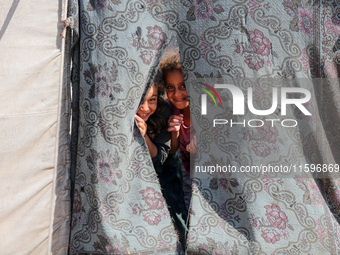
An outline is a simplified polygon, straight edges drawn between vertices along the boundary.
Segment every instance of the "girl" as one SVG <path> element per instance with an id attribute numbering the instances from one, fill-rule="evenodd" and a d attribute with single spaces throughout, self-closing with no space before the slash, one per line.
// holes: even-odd
<path id="1" fill-rule="evenodd" d="M 187 218 L 187 212 L 184 200 L 183 187 L 180 161 L 177 153 L 173 154 L 169 154 L 171 139 L 170 133 L 167 130 L 167 122 L 172 112 L 169 104 L 161 97 L 164 93 L 164 84 L 160 73 L 158 73 L 155 78 L 152 86 L 149 90 L 144 100 L 140 105 L 137 111 L 135 118 L 142 135 L 144 136 L 153 164 L 158 176 L 163 195 L 166 200 L 170 214 L 176 229 L 178 232 L 180 241 L 185 248 L 185 235 L 186 227 L 185 222 Z"/>
<path id="2" fill-rule="evenodd" d="M 190 153 L 197 153 L 197 143 L 195 135 L 191 141 L 190 138 L 191 122 L 190 113 L 189 100 L 185 85 L 184 79 L 181 67 L 179 52 L 168 52 L 160 64 L 160 70 L 162 73 L 168 99 L 172 106 L 173 115 L 168 119 L 168 131 L 171 132 L 171 148 L 170 153 L 175 153 L 179 147 L 180 150 L 181 158 L 185 171 L 183 171 L 184 191 L 185 200 L 187 208 L 189 208 L 191 197 L 190 161 Z"/>

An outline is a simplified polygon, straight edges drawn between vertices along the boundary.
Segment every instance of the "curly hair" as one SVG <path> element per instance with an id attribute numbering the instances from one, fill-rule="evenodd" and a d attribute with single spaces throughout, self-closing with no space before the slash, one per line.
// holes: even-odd
<path id="1" fill-rule="evenodd" d="M 172 50 L 165 53 L 162 61 L 160 62 L 159 69 L 162 74 L 162 78 L 164 82 L 165 81 L 165 77 L 168 71 L 180 70 L 181 68 L 180 55 L 178 51 L 176 51 Z"/>
<path id="2" fill-rule="evenodd" d="M 146 122 L 148 127 L 147 132 L 148 136 L 153 140 L 155 136 L 159 134 L 161 130 L 167 126 L 167 122 L 162 114 L 163 109 L 167 103 L 163 98 L 165 88 L 164 83 L 164 81 L 160 72 L 157 72 L 157 73 L 153 81 L 153 85 L 151 86 L 156 86 L 158 89 L 157 104 L 157 108 L 155 112 L 150 116 Z"/>

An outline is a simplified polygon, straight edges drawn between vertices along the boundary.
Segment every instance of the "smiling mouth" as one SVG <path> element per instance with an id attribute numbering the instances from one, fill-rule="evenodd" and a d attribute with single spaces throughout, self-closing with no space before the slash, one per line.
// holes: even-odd
<path id="1" fill-rule="evenodd" d="M 175 102 L 181 102 L 186 101 L 186 99 L 174 99 Z"/>
<path id="2" fill-rule="evenodd" d="M 145 114 L 137 114 L 139 117 L 144 118 L 148 117 L 149 115 L 149 113 Z"/>

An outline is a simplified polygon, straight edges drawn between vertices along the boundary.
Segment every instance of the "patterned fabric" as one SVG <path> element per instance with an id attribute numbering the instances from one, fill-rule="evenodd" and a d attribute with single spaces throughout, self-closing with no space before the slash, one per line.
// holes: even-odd
<path id="1" fill-rule="evenodd" d="M 75 14 L 74 19 L 78 19 L 76 11 L 79 7 L 79 31 L 75 26 L 75 32 L 79 34 L 79 52 L 75 45 L 74 54 L 75 66 L 74 71 L 75 87 L 79 78 L 79 91 L 75 91 L 79 98 L 79 111 L 77 147 L 71 242 L 71 253 L 146 253 L 165 253 L 177 250 L 178 238 L 169 215 L 148 150 L 138 128 L 135 124 L 134 117 L 145 87 L 149 85 L 158 64 L 162 51 L 171 38 L 163 32 L 164 26 L 155 25 L 142 2 L 98 1 L 83 1 L 78 7 L 76 2 L 70 4 L 71 14 Z M 140 19 L 144 20 L 141 28 Z"/>
<path id="2" fill-rule="evenodd" d="M 70 13 L 76 21 L 75 33 L 79 35 L 79 62 L 75 63 L 75 74 L 79 73 L 79 118 L 71 246 L 71 253 L 149 254 L 176 253 L 178 240 L 170 219 L 147 148 L 133 119 L 145 87 L 149 86 L 163 51 L 173 35 L 177 36 L 188 93 L 194 89 L 189 83 L 192 79 L 208 77 L 244 80 L 238 85 L 242 89 L 247 89 L 247 79 L 269 77 L 294 79 L 299 87 L 298 79 L 322 78 L 325 82 L 320 86 L 314 86 L 308 108 L 313 114 L 313 118 L 302 117 L 298 111 L 289 112 L 289 116 L 299 119 L 299 126 L 290 132 L 277 125 L 251 129 L 236 129 L 224 130 L 212 129 L 203 118 L 194 118 L 193 122 L 200 150 L 216 148 L 225 161 L 235 165 L 255 165 L 260 162 L 278 164 L 288 163 L 300 164 L 311 163 L 340 164 L 340 98 L 338 77 L 340 21 L 338 14 L 339 3 L 334 0 L 283 0 L 279 1 L 245 0 L 224 1 L 210 0 L 177 1 L 169 0 L 124 1 L 116 0 L 79 0 L 70 2 Z M 265 175 L 257 178 L 251 176 L 238 179 L 196 178 L 194 182 L 187 250 L 189 254 L 337 254 L 340 249 L 339 235 L 340 183 L 338 178 L 280 178 Z M 265 88 L 260 85 L 256 88 L 257 104 L 264 104 Z M 191 113 L 199 111 L 197 102 L 192 100 Z M 203 165 L 208 159 L 202 157 L 197 159 L 197 164 Z"/>

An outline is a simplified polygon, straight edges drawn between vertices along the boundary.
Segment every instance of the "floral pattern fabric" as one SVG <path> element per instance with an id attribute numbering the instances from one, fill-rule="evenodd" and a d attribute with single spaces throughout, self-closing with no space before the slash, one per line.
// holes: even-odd
<path id="1" fill-rule="evenodd" d="M 327 164 L 340 164 L 340 94 L 338 77 L 340 53 L 340 21 L 338 15 L 338 3 L 333 0 L 284 0 L 276 1 L 244 0 L 224 1 L 214 0 L 174 1 L 170 0 L 120 1 L 83 1 L 70 1 L 70 13 L 76 21 L 75 32 L 79 37 L 79 61 L 75 63 L 75 81 L 79 80 L 79 115 L 71 245 L 71 253 L 128 254 L 138 253 L 171 254 L 179 253 L 178 239 L 172 223 L 146 146 L 134 121 L 134 114 L 143 95 L 144 88 L 149 86 L 163 51 L 173 36 L 177 36 L 188 92 L 195 90 L 188 82 L 203 77 L 242 79 L 258 78 L 323 79 L 323 86 L 313 86 L 312 99 L 305 106 L 314 116 L 303 116 L 297 111 L 288 112 L 288 116 L 299 120 L 299 127 L 290 132 L 277 125 L 272 126 L 267 123 L 260 127 L 228 130 L 212 129 L 203 118 L 193 118 L 193 126 L 202 128 L 196 134 L 200 150 L 210 149 L 220 152 L 214 156 L 235 165 L 255 165 L 260 162 L 276 164 L 317 162 Z M 339 235 L 340 183 L 339 178 L 299 178 L 279 178 L 273 174 L 232 179 L 218 178 L 195 178 L 193 182 L 193 195 L 187 246 L 187 253 L 192 254 L 337 254 L 340 249 Z M 254 104 L 265 105 L 268 94 L 262 83 L 253 85 Z M 191 108 L 193 113 L 199 111 L 193 97 Z M 203 157 L 196 160 L 202 165 L 210 160 Z M 247 87 L 245 81 L 238 86 L 244 91 Z M 221 92 L 221 97 L 227 101 L 231 97 Z"/>
<path id="2" fill-rule="evenodd" d="M 135 123 L 134 116 L 146 88 L 152 79 L 163 50 L 170 40 L 171 36 L 164 33 L 166 29 L 164 25 L 155 25 L 142 2 L 129 1 L 125 3 L 118 1 L 91 1 L 83 1 L 78 7 L 77 2 L 70 2 L 69 12 L 80 26 L 75 26 L 74 33 L 79 39 L 73 50 L 74 54 L 73 82 L 74 90 L 74 121 L 73 150 L 76 154 L 73 159 L 75 165 L 73 206 L 70 254 L 86 253 L 99 254 L 126 254 L 175 253 L 180 245 L 158 182 L 148 150 L 138 128 Z M 143 26 L 139 21 L 143 17 Z"/>

